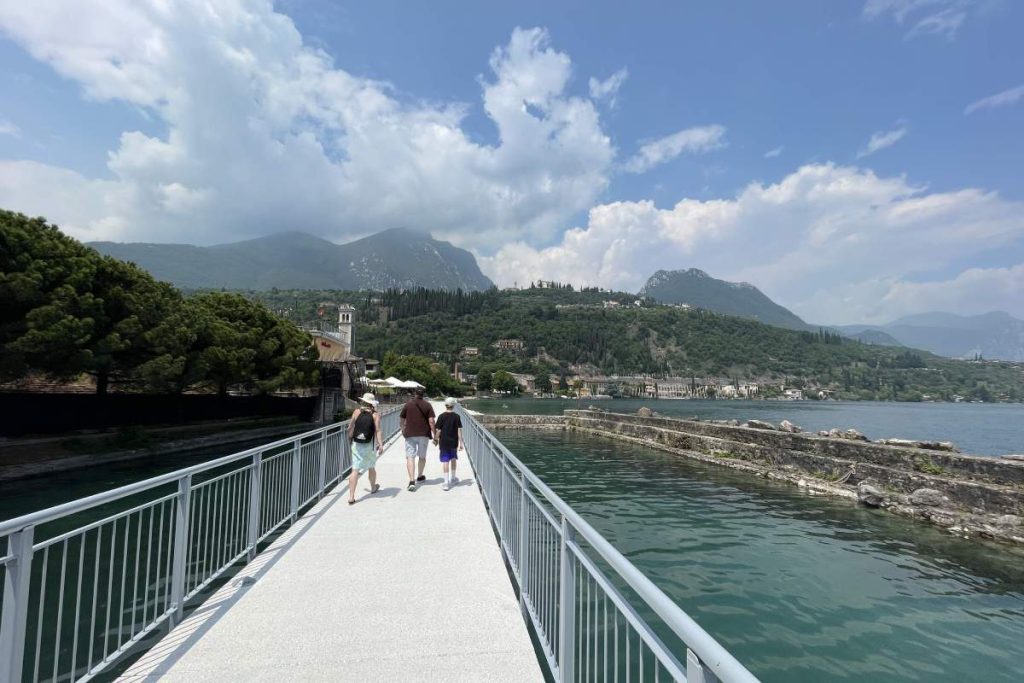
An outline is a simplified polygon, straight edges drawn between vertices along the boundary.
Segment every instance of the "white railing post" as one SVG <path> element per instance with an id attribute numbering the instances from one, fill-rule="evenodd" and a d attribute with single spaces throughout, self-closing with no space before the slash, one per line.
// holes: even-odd
<path id="1" fill-rule="evenodd" d="M 527 567 L 529 563 L 529 552 L 528 548 L 529 538 L 529 527 L 528 504 L 526 492 L 526 480 L 524 472 L 520 472 L 520 513 L 519 556 L 517 561 L 519 571 L 520 587 L 520 607 L 525 619 L 527 615 L 525 598 L 527 587 Z"/>
<path id="2" fill-rule="evenodd" d="M 319 457 L 318 484 L 318 490 L 317 499 L 322 499 L 326 485 L 327 446 L 327 437 L 326 430 L 321 432 L 318 459 Z"/>
<path id="3" fill-rule="evenodd" d="M 248 523 L 247 554 L 247 561 L 252 561 L 255 556 L 260 534 L 261 501 L 262 497 L 262 451 L 257 451 L 252 457 L 250 484 L 250 499 Z"/>
<path id="4" fill-rule="evenodd" d="M 8 536 L 8 552 L 11 558 L 6 567 L 4 586 L 4 599 L 0 621 L 0 680 L 18 682 L 22 680 L 22 668 L 23 664 L 33 552 L 34 526 L 29 526 Z"/>
<path id="5" fill-rule="evenodd" d="M 183 617 L 188 548 L 188 541 L 190 516 L 191 475 L 186 475 L 178 480 L 178 491 L 175 501 L 175 527 L 171 579 L 172 583 L 171 590 L 174 611 L 170 618 L 172 627 L 180 623 Z"/>
<path id="6" fill-rule="evenodd" d="M 563 515 L 561 527 L 559 607 L 559 651 L 558 655 L 559 671 L 558 680 L 565 682 L 574 681 L 575 627 L 575 562 L 569 544 L 574 538 L 574 531 Z"/>
<path id="7" fill-rule="evenodd" d="M 686 676 L 686 683 L 720 683 L 720 679 L 704 665 L 696 654 L 687 647 Z"/>
<path id="8" fill-rule="evenodd" d="M 299 496 L 299 492 L 301 477 L 301 438 L 296 438 L 293 448 L 292 455 L 292 472 L 290 496 L 290 521 L 293 525 L 296 520 L 298 510 Z"/>

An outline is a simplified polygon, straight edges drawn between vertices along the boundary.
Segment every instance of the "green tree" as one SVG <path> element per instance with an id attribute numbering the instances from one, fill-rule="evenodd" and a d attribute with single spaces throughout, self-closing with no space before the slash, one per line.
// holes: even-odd
<path id="1" fill-rule="evenodd" d="M 519 392 L 519 386 L 515 378 L 509 373 L 505 371 L 500 371 L 494 374 L 493 386 L 495 390 L 515 394 Z"/>
<path id="2" fill-rule="evenodd" d="M 494 388 L 493 381 L 494 377 L 490 369 L 486 368 L 482 368 L 477 375 L 476 386 L 478 391 L 489 391 Z"/>
<path id="3" fill-rule="evenodd" d="M 152 351 L 145 341 L 145 334 L 178 305 L 181 296 L 169 284 L 159 282 L 133 264 L 106 257 L 68 237 L 41 218 L 32 219 L 5 210 L 0 213 L 0 243 L 3 255 L 0 261 L 0 297 L 5 302 L 0 311 L 0 341 L 5 352 L 1 370 L 6 377 L 19 376 L 34 370 L 59 379 L 70 379 L 86 372 L 95 378 L 97 393 L 105 394 L 111 380 L 132 380 L 137 367 L 152 357 Z"/>
<path id="4" fill-rule="evenodd" d="M 535 385 L 537 390 L 543 393 L 551 393 L 552 389 L 552 385 L 550 380 L 550 376 L 545 372 L 541 372 L 536 375 Z"/>

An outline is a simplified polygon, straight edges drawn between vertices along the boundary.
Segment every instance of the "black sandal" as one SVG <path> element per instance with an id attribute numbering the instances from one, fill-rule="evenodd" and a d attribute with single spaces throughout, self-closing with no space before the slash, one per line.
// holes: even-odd
<path id="1" fill-rule="evenodd" d="M 373 486 L 370 492 L 372 494 L 373 494 L 377 493 L 380 489 L 380 484 L 378 483 Z"/>
<path id="2" fill-rule="evenodd" d="M 347 501 L 348 503 L 348 505 L 354 505 L 356 502 L 356 500 L 352 499 Z"/>

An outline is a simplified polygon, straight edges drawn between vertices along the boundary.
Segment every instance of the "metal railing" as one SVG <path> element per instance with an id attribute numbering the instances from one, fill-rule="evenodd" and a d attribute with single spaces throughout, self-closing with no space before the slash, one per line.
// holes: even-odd
<path id="1" fill-rule="evenodd" d="M 472 416 L 459 406 L 468 453 L 505 557 L 517 585 L 523 616 L 532 626 L 553 678 L 557 681 L 684 681 L 688 683 L 757 682 L 753 675 L 533 473 Z"/>
<path id="2" fill-rule="evenodd" d="M 118 661 L 161 625 L 180 623 L 185 608 L 235 564 L 254 557 L 262 542 L 283 526 L 290 523 L 350 470 L 351 456 L 346 421 L 0 523 L 0 581 L 4 582 L 0 611 L 0 683 L 21 683 L 25 681 L 86 681 Z M 398 411 L 382 415 L 382 435 L 387 440 L 398 432 Z"/>

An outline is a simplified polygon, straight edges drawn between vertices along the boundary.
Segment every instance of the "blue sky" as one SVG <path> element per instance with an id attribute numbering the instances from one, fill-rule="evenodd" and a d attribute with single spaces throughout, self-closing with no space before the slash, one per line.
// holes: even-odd
<path id="1" fill-rule="evenodd" d="M 999 307 L 1024 316 L 1024 4 L 1005 0 L 871 0 L 855 2 L 500 3 L 181 0 L 162 10 L 157 2 L 0 2 L 0 206 L 48 216 L 80 239 L 214 243 L 299 228 L 339 241 L 398 225 L 418 227 L 476 252 L 486 273 L 502 285 L 542 277 L 635 290 L 655 268 L 702 267 L 718 277 L 749 280 L 815 323 L 876 322 L 935 308 L 970 314 Z"/>

